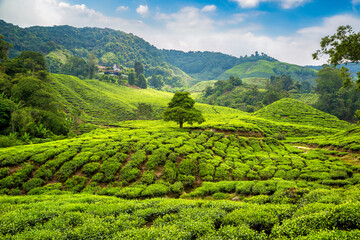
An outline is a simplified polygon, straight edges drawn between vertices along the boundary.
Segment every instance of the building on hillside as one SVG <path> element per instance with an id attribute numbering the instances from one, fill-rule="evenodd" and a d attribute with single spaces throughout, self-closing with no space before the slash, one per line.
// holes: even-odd
<path id="1" fill-rule="evenodd" d="M 108 67 L 102 66 L 99 65 L 98 68 L 99 73 L 100 72 L 104 72 L 107 68 Z"/>

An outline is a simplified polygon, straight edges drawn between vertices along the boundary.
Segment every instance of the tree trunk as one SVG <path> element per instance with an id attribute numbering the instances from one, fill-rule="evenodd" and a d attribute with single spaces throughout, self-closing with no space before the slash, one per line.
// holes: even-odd
<path id="1" fill-rule="evenodd" d="M 183 122 L 180 122 L 180 128 L 183 128 Z"/>

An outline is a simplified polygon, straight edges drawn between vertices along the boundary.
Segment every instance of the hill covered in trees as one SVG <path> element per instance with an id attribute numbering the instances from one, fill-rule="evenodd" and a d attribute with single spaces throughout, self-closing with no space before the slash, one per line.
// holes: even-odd
<path id="1" fill-rule="evenodd" d="M 164 79 L 157 71 L 176 69 L 164 62 L 159 66 L 149 60 L 144 67 L 137 59 L 126 85 L 120 78 L 104 76 L 98 80 L 86 79 L 46 71 L 46 61 L 41 53 L 25 50 L 17 57 L 7 60 L 6 53 L 9 46 L 0 37 L 0 124 L 1 128 L 0 151 L 0 239 L 7 239 L 261 239 L 360 239 L 359 223 L 360 195 L 360 127 L 286 96 L 308 94 L 310 83 L 296 81 L 287 75 L 273 76 L 267 79 L 256 77 L 242 79 L 232 75 L 226 80 L 195 85 L 194 90 L 206 87 L 204 100 L 215 104 L 195 103 L 187 92 L 182 94 L 187 99 L 182 103 L 193 111 L 192 106 L 202 112 L 201 122 L 190 116 L 191 121 L 181 124 L 163 121 L 163 111 L 167 105 L 175 115 L 184 106 L 169 103 L 174 94 L 129 84 L 137 78 L 146 81 L 143 71 L 147 68 L 151 85 Z M 350 115 L 358 103 L 355 86 L 345 89 L 341 87 L 344 81 L 336 68 L 324 68 L 317 73 L 315 90 L 319 106 L 330 108 L 336 114 Z M 204 76 L 221 72 L 221 68 L 206 68 L 205 56 L 209 57 L 209 64 L 219 57 L 224 58 L 224 65 L 238 61 L 232 57 L 208 53 L 190 53 L 191 58 L 202 58 L 192 72 Z M 88 64 L 95 53 L 88 52 L 88 62 L 74 51 L 60 46 L 48 53 L 70 61 Z M 253 64 L 262 61 L 277 63 L 275 59 L 259 60 L 255 53 Z M 89 30 L 62 27 L 75 32 Z M 250 106 L 252 114 L 239 110 Z M 191 67 L 179 60 L 176 64 Z M 24 38 L 18 43 L 31 43 Z M 175 56 L 183 53 L 168 51 Z"/>
<path id="2" fill-rule="evenodd" d="M 36 51 L 44 54 L 49 71 L 56 73 L 74 74 L 71 69 L 72 65 L 82 66 L 92 59 L 96 59 L 97 64 L 107 66 L 119 65 L 129 68 L 133 67 L 136 61 L 142 62 L 145 68 L 145 76 L 162 75 L 164 79 L 168 76 L 182 78 L 181 85 L 193 84 L 202 81 L 227 79 L 231 75 L 246 77 L 269 77 L 275 74 L 288 74 L 296 80 L 312 80 L 314 71 L 306 68 L 279 62 L 275 59 L 263 53 L 256 52 L 250 56 L 237 57 L 215 52 L 185 52 L 173 50 L 159 50 L 144 40 L 134 35 L 110 29 L 90 28 L 77 28 L 69 26 L 39 27 L 40 26 L 22 28 L 0 20 L 0 30 L 6 41 L 14 46 L 9 53 L 10 58 L 17 56 L 24 50 Z M 86 77 L 84 73 L 78 73 L 77 76 Z"/>

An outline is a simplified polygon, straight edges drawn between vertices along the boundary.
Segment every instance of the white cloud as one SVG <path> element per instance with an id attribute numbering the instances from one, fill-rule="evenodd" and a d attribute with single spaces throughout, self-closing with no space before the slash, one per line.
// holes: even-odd
<path id="1" fill-rule="evenodd" d="M 217 7 L 214 5 L 207 5 L 203 7 L 201 11 L 202 12 L 212 12 L 216 11 Z"/>
<path id="2" fill-rule="evenodd" d="M 0 0 L 0 19 L 24 27 L 38 25 L 43 26 L 64 25 L 68 25 L 78 27 L 90 27 L 111 28 L 134 33 L 144 28 L 144 23 L 134 20 L 129 20 L 117 17 L 110 17 L 106 16 L 101 13 L 89 8 L 84 4 L 78 4 L 72 5 L 68 3 L 57 0 Z M 20 9 L 19 6 L 23 6 Z"/>
<path id="3" fill-rule="evenodd" d="M 360 4 L 360 0 L 352 0 L 352 4 L 355 5 Z"/>
<path id="4" fill-rule="evenodd" d="M 312 0 L 231 0 L 229 1 L 237 2 L 240 7 L 245 8 L 254 8 L 258 6 L 261 2 L 277 2 L 281 4 L 282 8 L 287 9 L 298 7 Z M 358 0 L 352 0 L 355 1 L 360 1 Z"/>
<path id="5" fill-rule="evenodd" d="M 116 11 L 120 12 L 121 11 L 126 11 L 130 8 L 127 6 L 120 6 L 116 8 Z"/>
<path id="6" fill-rule="evenodd" d="M 139 6 L 136 10 L 136 12 L 142 16 L 143 17 L 144 17 L 148 16 L 149 12 L 149 9 L 147 5 L 139 5 Z"/>

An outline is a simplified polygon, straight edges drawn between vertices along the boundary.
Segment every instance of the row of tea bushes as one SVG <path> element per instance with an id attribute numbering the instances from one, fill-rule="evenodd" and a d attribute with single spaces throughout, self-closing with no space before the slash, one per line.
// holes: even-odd
<path id="1" fill-rule="evenodd" d="M 198 186 L 201 182 L 269 180 L 275 178 L 296 181 L 302 180 L 319 182 L 329 186 L 340 186 L 354 184 L 353 175 L 360 171 L 357 167 L 344 163 L 340 158 L 348 153 L 320 149 L 310 150 L 304 152 L 289 145 L 284 144 L 271 137 L 259 138 L 238 136 L 234 134 L 217 133 L 212 131 L 153 131 L 118 129 L 97 131 L 78 138 L 49 143 L 4 149 L 0 150 L 0 192 L 5 194 L 24 193 L 43 186 L 49 183 L 62 182 L 62 189 L 74 192 L 79 192 L 85 189 L 89 192 L 98 192 L 100 188 L 107 186 L 112 187 L 125 187 L 135 182 L 147 185 L 168 183 L 166 192 L 178 194 L 178 190 L 172 191 L 170 185 L 177 183 L 186 188 L 192 188 Z"/>
<path id="2" fill-rule="evenodd" d="M 55 197 L 51 195 L 14 197 L 6 196 L 0 196 L 0 203 L 2 207 L 0 214 L 0 239 L 7 239 L 341 239 L 357 239 L 360 235 L 360 225 L 359 221 L 360 215 L 360 190 L 358 186 L 344 191 L 340 202 L 334 202 L 324 201 L 324 198 L 313 198 L 314 195 L 319 195 L 318 190 L 305 194 L 303 198 L 313 199 L 311 201 L 296 205 L 290 204 L 259 204 L 239 202 L 173 199 L 123 200 L 117 198 L 91 195 L 60 195 Z"/>

